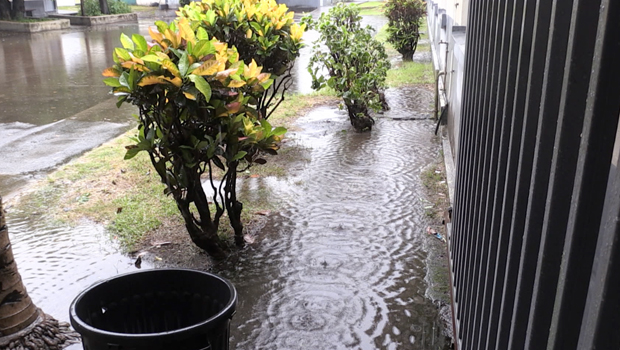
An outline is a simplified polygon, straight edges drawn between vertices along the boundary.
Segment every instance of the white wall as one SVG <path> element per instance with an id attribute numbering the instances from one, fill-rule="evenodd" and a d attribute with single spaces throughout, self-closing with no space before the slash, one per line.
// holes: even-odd
<path id="1" fill-rule="evenodd" d="M 439 8 L 445 10 L 446 15 L 450 17 L 453 21 L 456 26 L 466 26 L 467 22 L 468 0 L 438 0 L 432 1 L 432 0 L 428 2 L 432 2 L 437 4 Z"/>
<path id="2" fill-rule="evenodd" d="M 443 89 L 440 93 L 447 103 L 447 107 L 443 105 L 438 108 L 447 108 L 443 121 L 447 121 L 447 129 L 453 156 L 455 161 L 458 156 L 458 141 L 460 130 L 461 100 L 463 88 L 463 80 L 465 56 L 465 33 L 466 27 L 462 24 L 467 23 L 468 0 L 427 0 L 427 13 L 428 31 L 436 76 L 441 80 Z"/>

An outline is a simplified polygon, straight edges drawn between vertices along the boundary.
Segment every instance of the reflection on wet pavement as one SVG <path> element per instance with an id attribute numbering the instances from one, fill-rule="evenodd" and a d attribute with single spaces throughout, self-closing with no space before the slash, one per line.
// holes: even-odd
<path id="1" fill-rule="evenodd" d="M 129 129 L 133 119 L 134 108 L 126 104 L 119 110 L 114 105 L 116 98 L 109 95 L 109 88 L 102 83 L 101 71 L 113 64 L 112 51 L 120 45 L 120 35 L 138 33 L 148 36 L 148 29 L 157 18 L 146 18 L 137 23 L 109 25 L 85 28 L 73 27 L 68 30 L 29 34 L 0 32 L 0 80 L 10 87 L 0 91 L 0 142 L 4 156 L 0 165 L 0 193 L 6 195 L 28 184 L 28 180 L 87 150 L 91 149 Z M 310 93 L 311 80 L 306 68 L 309 59 L 310 47 L 302 48 L 302 56 L 294 66 L 292 84 L 289 92 Z M 314 40 L 311 33 L 307 33 L 307 41 Z M 169 22 L 172 18 L 163 18 Z"/>
<path id="2" fill-rule="evenodd" d="M 285 208 L 267 224 L 263 231 L 266 237 L 259 245 L 251 249 L 230 269 L 219 271 L 232 280 L 239 292 L 239 306 L 232 325 L 233 349 L 445 349 L 447 345 L 436 305 L 426 298 L 424 233 L 425 218 L 421 200 L 424 194 L 419 174 L 436 156 L 439 146 L 431 141 L 434 125 L 431 121 L 409 120 L 410 115 L 428 114 L 429 92 L 417 88 L 386 93 L 393 109 L 377 119 L 377 124 L 371 133 L 356 133 L 352 131 L 345 113 L 330 107 L 317 108 L 298 122 L 305 129 L 294 136 L 299 144 L 310 149 L 311 160 L 300 174 L 288 180 L 297 186 L 273 187 Z M 404 102 L 413 98 L 424 102 L 411 111 Z"/>
<path id="3" fill-rule="evenodd" d="M 77 294 L 97 281 L 122 273 L 136 270 L 132 259 L 119 253 L 115 244 L 110 242 L 109 236 L 102 227 L 91 222 L 84 222 L 72 228 L 61 224 L 54 225 L 44 213 L 22 213 L 8 208 L 7 221 L 13 251 L 18 268 L 28 292 L 35 304 L 49 314 L 60 320 L 69 321 L 69 305 Z M 142 269 L 151 268 L 147 263 L 142 263 Z"/>

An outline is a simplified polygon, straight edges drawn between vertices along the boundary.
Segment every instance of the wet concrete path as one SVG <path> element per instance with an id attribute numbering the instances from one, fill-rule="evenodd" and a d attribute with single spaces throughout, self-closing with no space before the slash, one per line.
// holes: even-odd
<path id="1" fill-rule="evenodd" d="M 410 87 L 403 90 L 388 90 L 387 97 L 393 109 L 379 118 L 372 133 L 353 133 L 345 114 L 333 107 L 318 107 L 298 122 L 302 130 L 289 135 L 306 151 L 308 159 L 294 175 L 285 180 L 270 178 L 250 179 L 246 187 L 269 186 L 282 209 L 270 218 L 262 233 L 264 239 L 243 251 L 235 263 L 217 272 L 232 280 L 239 293 L 239 303 L 231 327 L 231 349 L 446 349 L 447 344 L 437 306 L 427 296 L 426 270 L 427 248 L 431 237 L 423 233 L 429 223 L 424 210 L 424 193 L 419 174 L 438 157 L 439 146 L 433 135 L 434 122 L 416 119 L 428 117 L 432 92 Z M 45 214 L 30 211 L 18 212 L 9 208 L 8 225 L 18 266 L 30 294 L 37 305 L 59 319 L 67 321 L 69 304 L 78 293 L 96 281 L 125 272 L 136 270 L 131 259 L 118 253 L 102 228 L 87 222 L 72 228 L 51 224 Z M 144 261 L 142 268 L 153 268 Z"/>
<path id="2" fill-rule="evenodd" d="M 430 238 L 423 232 L 428 223 L 423 206 L 424 191 L 419 173 L 438 157 L 439 146 L 433 138 L 434 124 L 428 120 L 410 120 L 430 115 L 427 108 L 433 94 L 424 89 L 388 90 L 387 97 L 392 109 L 377 120 L 377 124 L 370 133 L 353 133 L 345 113 L 331 107 L 319 107 L 298 122 L 304 130 L 293 136 L 299 145 L 307 149 L 309 161 L 301 172 L 285 184 L 272 183 L 274 194 L 282 203 L 282 209 L 263 230 L 266 237 L 259 245 L 246 251 L 232 269 L 219 272 L 233 281 L 239 293 L 239 306 L 231 326 L 233 349 L 445 349 L 447 345 L 436 305 L 426 297 L 426 244 Z"/>
<path id="3" fill-rule="evenodd" d="M 87 28 L 72 28 L 67 30 L 28 34 L 22 33 L 0 33 L 0 79 L 6 88 L 0 90 L 0 147 L 2 154 L 0 165 L 0 193 L 6 195 L 28 184 L 28 180 L 39 177 L 47 171 L 86 151 L 91 149 L 129 129 L 134 109 L 129 105 L 118 110 L 114 105 L 116 98 L 108 94 L 108 89 L 102 82 L 101 71 L 112 64 L 112 51 L 119 43 L 120 32 L 147 34 L 146 22 Z"/>

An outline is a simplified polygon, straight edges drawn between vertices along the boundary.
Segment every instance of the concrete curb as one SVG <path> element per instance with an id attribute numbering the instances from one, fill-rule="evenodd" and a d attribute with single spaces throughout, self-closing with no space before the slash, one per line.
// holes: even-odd
<path id="1" fill-rule="evenodd" d="M 93 16 L 82 16 L 72 15 L 52 14 L 48 17 L 55 18 L 64 19 L 70 21 L 70 25 L 90 26 L 103 25 L 112 23 L 127 22 L 137 22 L 138 18 L 137 13 L 128 13 L 124 14 L 109 15 Z"/>
<path id="2" fill-rule="evenodd" d="M 57 30 L 66 29 L 70 27 L 70 21 L 66 19 L 61 19 L 57 20 L 50 21 L 32 22 L 22 22 L 4 21 L 0 21 L 0 31 L 11 32 L 20 32 L 33 33 L 37 32 Z"/>

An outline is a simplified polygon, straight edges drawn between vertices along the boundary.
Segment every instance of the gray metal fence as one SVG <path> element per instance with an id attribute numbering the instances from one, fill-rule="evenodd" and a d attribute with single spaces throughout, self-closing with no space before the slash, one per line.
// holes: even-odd
<path id="1" fill-rule="evenodd" d="M 469 6 L 465 66 L 452 231 L 449 237 L 457 345 L 460 349 L 539 349 L 560 350 L 583 349 L 620 349 L 620 176 L 618 169 L 620 154 L 620 0 L 471 0 Z"/>

